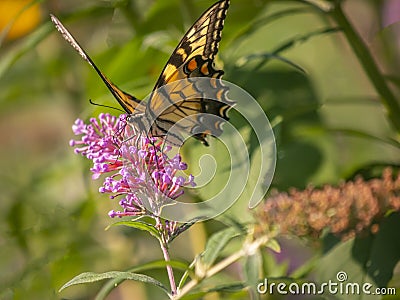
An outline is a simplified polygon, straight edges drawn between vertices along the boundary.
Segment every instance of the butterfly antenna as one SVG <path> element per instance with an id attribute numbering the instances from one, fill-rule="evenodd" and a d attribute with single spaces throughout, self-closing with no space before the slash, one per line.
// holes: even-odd
<path id="1" fill-rule="evenodd" d="M 95 106 L 97 106 L 113 109 L 119 111 L 123 113 L 127 113 L 125 111 L 116 107 L 111 106 L 97 103 L 93 101 L 90 99 L 89 98 L 89 103 Z"/>

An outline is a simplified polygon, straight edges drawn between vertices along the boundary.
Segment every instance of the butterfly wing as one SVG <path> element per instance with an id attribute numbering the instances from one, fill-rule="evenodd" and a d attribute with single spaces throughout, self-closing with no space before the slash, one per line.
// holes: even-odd
<path id="1" fill-rule="evenodd" d="M 131 115 L 133 120 L 139 120 L 144 112 L 147 120 L 155 120 L 150 128 L 152 136 L 164 136 L 175 124 L 179 130 L 190 133 L 207 145 L 205 138 L 208 134 L 220 135 L 222 131 L 221 126 L 223 122 L 219 119 L 211 120 L 196 116 L 200 113 L 210 114 L 228 120 L 227 111 L 235 103 L 226 97 L 227 89 L 218 79 L 223 75 L 223 71 L 214 69 L 214 58 L 217 52 L 224 21 L 229 4 L 229 0 L 221 0 L 208 9 L 194 24 L 188 31 L 175 50 L 164 68 L 155 86 L 146 108 L 140 100 L 120 89 L 107 78 L 98 68 L 72 35 L 55 16 L 51 15 L 51 19 L 60 33 L 74 48 L 96 71 L 116 99 L 127 113 Z M 174 144 L 180 144 L 182 139 L 178 132 L 170 135 L 170 141 Z M 200 84 L 195 81 L 191 82 L 189 78 L 206 77 L 212 78 L 205 84 Z M 160 87 L 168 86 L 167 90 Z"/>
<path id="2" fill-rule="evenodd" d="M 50 14 L 51 19 L 57 29 L 62 35 L 65 40 L 76 50 L 85 61 L 91 65 L 100 77 L 116 99 L 122 107 L 128 114 L 132 114 L 135 112 L 144 112 L 144 105 L 138 105 L 142 102 L 135 97 L 125 92 L 120 89 L 107 78 L 99 69 L 95 64 L 88 54 L 86 53 L 73 36 L 64 26 L 59 19 L 54 16 L 55 15 Z"/>
<path id="3" fill-rule="evenodd" d="M 146 113 L 149 119 L 154 120 L 151 129 L 151 134 L 155 136 L 164 136 L 168 133 L 167 141 L 179 145 L 182 139 L 177 132 L 171 133 L 170 129 L 174 126 L 179 130 L 189 133 L 207 145 L 205 137 L 209 134 L 217 136 L 221 134 L 222 119 L 228 120 L 227 112 L 234 102 L 228 99 L 226 95 L 228 90 L 219 79 L 223 76 L 223 71 L 214 68 L 214 58 L 218 51 L 218 47 L 227 10 L 229 6 L 229 0 L 224 0 L 218 2 L 208 9 L 194 24 L 187 32 L 174 51 L 163 70 L 156 84 L 147 106 Z M 220 118 L 215 119 L 203 118 L 200 114 L 210 114 Z M 198 83 L 192 78 L 207 77 L 211 79 Z"/>

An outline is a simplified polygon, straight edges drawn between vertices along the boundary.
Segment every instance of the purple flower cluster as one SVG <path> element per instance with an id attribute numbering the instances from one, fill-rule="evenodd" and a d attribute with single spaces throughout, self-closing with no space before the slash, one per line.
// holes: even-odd
<path id="1" fill-rule="evenodd" d="M 124 114 L 119 118 L 106 114 L 100 114 L 98 119 L 91 118 L 89 124 L 85 124 L 82 120 L 78 119 L 73 126 L 74 135 L 82 136 L 80 140 L 72 140 L 69 144 L 75 148 L 75 153 L 83 155 L 94 162 L 91 170 L 93 174 L 93 179 L 97 179 L 103 174 L 110 174 L 105 180 L 99 191 L 103 193 L 109 193 L 111 199 L 122 196 L 119 203 L 123 211 L 109 211 L 109 217 L 138 216 L 144 215 L 159 216 L 163 206 L 170 204 L 175 199 L 184 193 L 183 187 L 188 185 L 195 186 L 194 178 L 191 174 L 188 179 L 177 175 L 178 171 L 187 170 L 187 165 L 181 160 L 181 156 L 177 154 L 170 159 L 166 154 L 172 150 L 171 146 L 163 145 L 163 141 L 135 134 L 134 129 L 126 123 Z"/>

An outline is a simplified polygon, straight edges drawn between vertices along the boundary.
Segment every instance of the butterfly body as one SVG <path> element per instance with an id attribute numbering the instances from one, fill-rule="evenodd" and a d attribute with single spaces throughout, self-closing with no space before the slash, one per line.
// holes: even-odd
<path id="1" fill-rule="evenodd" d="M 172 54 L 160 75 L 150 96 L 146 103 L 123 91 L 115 85 L 101 72 L 82 48 L 68 31 L 56 17 L 51 15 L 52 21 L 63 36 L 96 71 L 116 99 L 128 115 L 126 120 L 141 133 L 157 137 L 162 137 L 169 143 L 179 145 L 184 141 L 180 132 L 184 132 L 200 140 L 203 144 L 207 145 L 206 136 L 210 135 L 219 136 L 222 132 L 221 126 L 224 120 L 228 120 L 227 111 L 235 103 L 227 98 L 228 89 L 220 80 L 224 72 L 214 68 L 214 58 L 217 52 L 227 10 L 229 6 L 229 0 L 223 0 L 217 2 L 207 10 L 203 14 L 186 33 Z M 204 116 L 209 114 L 211 118 Z"/>

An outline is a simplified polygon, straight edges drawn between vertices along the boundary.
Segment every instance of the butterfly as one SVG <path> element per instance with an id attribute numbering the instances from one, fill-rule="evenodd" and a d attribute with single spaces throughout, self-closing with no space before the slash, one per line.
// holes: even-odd
<path id="1" fill-rule="evenodd" d="M 189 134 L 199 140 L 205 145 L 209 145 L 206 139 L 207 135 L 219 136 L 222 132 L 222 125 L 228 118 L 228 110 L 236 103 L 227 97 L 228 88 L 220 80 L 224 72 L 214 67 L 214 59 L 217 54 L 225 19 L 229 5 L 230 0 L 222 0 L 217 2 L 204 12 L 186 33 L 174 50 L 157 81 L 148 101 L 145 102 L 121 90 L 106 77 L 100 70 L 71 34 L 54 15 L 50 15 L 52 21 L 65 40 L 69 42 L 87 63 L 92 66 L 124 110 L 128 114 L 127 121 L 140 131 L 154 137 L 160 137 L 174 145 L 180 145 L 184 142 L 181 132 Z M 199 82 L 198 78 L 208 78 Z"/>

